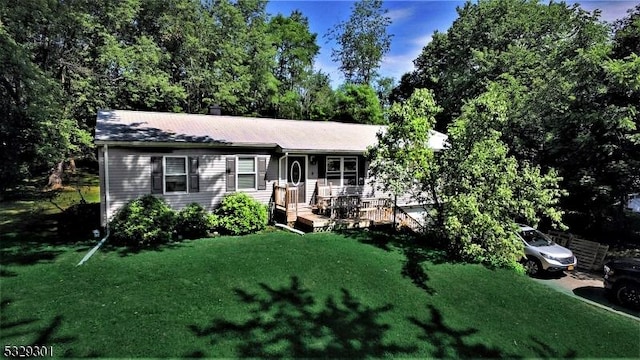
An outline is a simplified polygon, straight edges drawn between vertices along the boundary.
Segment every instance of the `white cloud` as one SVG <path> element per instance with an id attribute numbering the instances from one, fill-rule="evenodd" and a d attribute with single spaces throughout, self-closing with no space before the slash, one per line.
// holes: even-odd
<path id="1" fill-rule="evenodd" d="M 402 8 L 400 9 L 396 9 L 388 11 L 386 14 L 391 20 L 394 23 L 412 16 L 414 12 L 414 8 Z"/>
<path id="2" fill-rule="evenodd" d="M 414 70 L 414 66 L 413 61 L 421 54 L 423 47 L 427 45 L 432 39 L 431 33 L 413 38 L 409 39 L 406 42 L 411 45 L 407 50 L 400 53 L 385 56 L 383 59 L 380 70 L 381 75 L 384 76 L 392 77 L 398 82 L 404 74 Z"/>
<path id="3" fill-rule="evenodd" d="M 600 19 L 609 22 L 613 22 L 618 19 L 625 17 L 627 14 L 627 10 L 632 8 L 638 4 L 634 1 L 585 1 L 581 2 L 577 1 L 583 9 L 590 11 L 597 9 L 601 10 L 601 14 Z"/>
<path id="4" fill-rule="evenodd" d="M 416 45 L 420 47 L 420 50 L 425 46 L 431 42 L 433 34 L 431 33 L 425 35 L 414 38 L 409 40 L 410 43 Z"/>

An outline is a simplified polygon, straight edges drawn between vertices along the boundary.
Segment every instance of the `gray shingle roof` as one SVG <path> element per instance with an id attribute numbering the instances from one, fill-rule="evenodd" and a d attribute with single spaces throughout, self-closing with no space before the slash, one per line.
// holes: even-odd
<path id="1" fill-rule="evenodd" d="M 387 128 L 385 126 L 354 124 L 332 122 L 222 116 L 175 113 L 116 110 L 103 110 L 98 112 L 95 139 L 97 144 L 104 143 L 132 142 L 139 143 L 193 143 L 226 146 L 254 146 L 272 148 L 278 148 L 282 151 L 332 152 L 364 152 L 368 146 L 376 144 L 376 133 Z M 441 149 L 447 136 L 435 131 L 429 143 L 435 149 Z"/>

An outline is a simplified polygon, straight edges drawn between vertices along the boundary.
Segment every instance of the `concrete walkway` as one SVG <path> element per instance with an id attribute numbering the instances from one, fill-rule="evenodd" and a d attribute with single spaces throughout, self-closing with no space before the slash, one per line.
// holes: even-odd
<path id="1" fill-rule="evenodd" d="M 572 296 L 593 305 L 635 320 L 640 321 L 640 312 L 620 306 L 609 301 L 604 294 L 603 275 L 589 272 L 577 271 L 572 272 L 562 273 L 555 275 L 551 274 L 540 278 L 534 278 L 533 280 L 551 287 L 570 296 Z"/>

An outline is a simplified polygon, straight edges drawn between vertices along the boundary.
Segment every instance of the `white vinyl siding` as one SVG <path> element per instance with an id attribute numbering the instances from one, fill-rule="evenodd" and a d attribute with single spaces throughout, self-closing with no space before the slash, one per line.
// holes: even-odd
<path id="1" fill-rule="evenodd" d="M 188 179 L 187 172 L 187 157 L 164 157 L 164 193 L 186 193 L 188 188 L 187 179 Z"/>
<path id="2" fill-rule="evenodd" d="M 143 149 L 116 147 L 109 146 L 109 178 L 111 199 L 108 210 L 105 205 L 103 217 L 111 219 L 117 210 L 127 202 L 143 195 L 150 194 L 152 185 L 151 157 L 182 157 L 197 156 L 199 160 L 199 192 L 192 193 L 188 192 L 165 194 L 158 195 L 165 199 L 173 209 L 178 210 L 193 202 L 199 203 L 209 211 L 213 211 L 218 205 L 226 193 L 225 186 L 225 160 L 228 155 L 245 157 L 230 151 L 207 149 L 179 149 L 173 150 L 172 155 L 160 152 L 155 152 L 151 149 Z M 268 163 L 266 190 L 244 190 L 247 194 L 264 204 L 269 203 L 273 190 L 273 185 L 277 180 L 277 158 L 271 158 L 267 153 L 261 153 L 257 155 L 266 158 Z"/>
<path id="3" fill-rule="evenodd" d="M 238 157 L 237 162 L 237 182 L 236 182 L 238 190 L 257 190 L 257 174 L 256 157 Z"/>

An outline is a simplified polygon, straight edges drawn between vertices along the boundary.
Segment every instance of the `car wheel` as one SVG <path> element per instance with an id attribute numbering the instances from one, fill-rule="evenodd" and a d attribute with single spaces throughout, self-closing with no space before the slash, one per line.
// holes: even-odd
<path id="1" fill-rule="evenodd" d="M 615 295 L 616 300 L 621 304 L 633 308 L 640 309 L 640 285 L 628 282 L 626 282 L 621 284 L 616 288 Z"/>
<path id="2" fill-rule="evenodd" d="M 528 276 L 535 276 L 540 274 L 542 272 L 542 268 L 541 264 L 538 259 L 532 258 L 526 258 L 524 265 L 525 270 Z"/>

